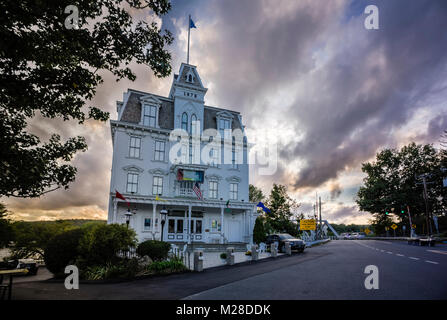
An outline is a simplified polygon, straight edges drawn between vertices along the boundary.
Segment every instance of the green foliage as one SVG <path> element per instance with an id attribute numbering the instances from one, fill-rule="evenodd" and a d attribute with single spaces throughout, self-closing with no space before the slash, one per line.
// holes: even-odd
<path id="1" fill-rule="evenodd" d="M 58 134 L 53 134 L 47 143 L 42 143 L 38 136 L 27 131 L 28 122 L 37 114 L 46 118 L 59 118 L 65 121 L 73 120 L 81 124 L 87 119 L 106 121 L 110 115 L 96 106 L 90 105 L 90 101 L 95 95 L 96 89 L 103 81 L 102 75 L 109 71 L 116 80 L 124 79 L 135 80 L 136 76 L 128 66 L 133 62 L 148 66 L 157 77 L 167 77 L 171 72 L 171 55 L 166 48 L 174 40 L 169 30 L 161 30 L 155 22 L 150 24 L 132 17 L 147 17 L 151 10 L 160 17 L 168 12 L 171 6 L 168 0 L 79 0 L 74 2 L 70 0 L 48 1 L 21 0 L 17 1 L 1 1 L 0 10 L 3 14 L 0 35 L 2 42 L 0 65 L 0 80 L 2 84 L 0 95 L 0 168 L 0 195 L 20 197 L 38 197 L 47 192 L 60 188 L 66 188 L 75 180 L 76 168 L 68 163 L 78 151 L 84 151 L 88 148 L 84 137 L 73 137 L 64 142 Z M 64 9 L 69 5 L 76 5 L 79 10 L 79 23 L 77 28 L 67 29 L 64 22 L 72 12 L 65 14 Z"/>
<path id="2" fill-rule="evenodd" d="M 170 250 L 171 245 L 168 243 L 163 241 L 153 240 L 146 240 L 148 241 L 141 242 L 138 246 L 136 251 L 138 255 L 142 257 L 144 256 L 148 256 L 154 261 L 167 259 L 169 250 Z"/>
<path id="3" fill-rule="evenodd" d="M 290 234 L 293 236 L 298 236 L 298 226 L 295 222 L 291 221 L 294 212 L 300 205 L 288 195 L 286 187 L 282 185 L 274 184 L 269 197 L 267 200 L 267 206 L 271 211 L 271 213 L 265 215 L 266 222 L 264 226 L 267 232 L 267 233 L 280 232 L 285 232 Z"/>
<path id="4" fill-rule="evenodd" d="M 252 254 L 250 250 L 249 250 L 245 252 L 246 257 L 247 256 L 251 256 Z"/>
<path id="5" fill-rule="evenodd" d="M 118 259 L 117 254 L 121 250 L 125 251 L 136 245 L 136 235 L 134 229 L 128 229 L 125 225 L 115 224 L 97 224 L 85 229 L 84 233 L 79 243 L 80 261 L 83 261 L 87 266 L 98 265 L 105 265 Z"/>
<path id="6" fill-rule="evenodd" d="M 14 244 L 11 248 L 12 252 L 12 257 L 17 259 L 34 257 L 40 260 L 44 255 L 44 250 L 51 239 L 64 232 L 75 228 L 73 225 L 65 221 L 55 221 L 51 223 L 37 222 L 30 223 L 30 222 L 19 221 L 12 224 L 14 232 Z"/>
<path id="7" fill-rule="evenodd" d="M 385 215 L 387 210 L 401 222 L 408 225 L 408 216 L 406 207 L 409 206 L 412 217 L 416 220 L 425 214 L 425 207 L 423 195 L 423 186 L 417 184 L 416 176 L 426 173 L 432 174 L 428 179 L 431 183 L 428 187 L 428 205 L 430 211 L 441 213 L 446 210 L 447 204 L 446 192 L 442 185 L 442 178 L 445 174 L 441 169 L 446 163 L 446 152 L 437 151 L 430 145 L 418 145 L 412 143 L 398 150 L 394 149 L 386 149 L 378 153 L 374 162 L 363 163 L 362 170 L 367 175 L 364 181 L 364 185 L 359 189 L 356 202 L 361 210 L 373 213 L 373 221 L 374 231 L 379 234 L 385 232 L 384 228 L 392 224 L 391 215 Z M 404 214 L 400 213 L 404 209 Z M 442 198 L 441 202 L 438 197 Z"/>
<path id="8" fill-rule="evenodd" d="M 88 280 L 96 280 L 119 279 L 119 278 L 128 279 L 133 278 L 140 270 L 137 259 L 125 259 L 114 263 L 109 262 L 104 265 L 99 265 L 88 267 L 86 271 L 82 274 L 82 278 Z"/>
<path id="9" fill-rule="evenodd" d="M 265 242 L 267 234 L 264 226 L 265 222 L 265 218 L 262 216 L 258 216 L 258 217 L 255 222 L 253 232 L 253 241 L 258 244 L 262 242 Z"/>
<path id="10" fill-rule="evenodd" d="M 67 231 L 52 238 L 48 243 L 45 249 L 44 258 L 46 266 L 48 270 L 57 276 L 63 274 L 66 266 L 74 263 L 78 256 L 80 255 L 79 246 L 80 241 L 83 236 L 85 229 L 78 228 L 71 230 Z"/>
<path id="11" fill-rule="evenodd" d="M 149 270 L 156 273 L 165 273 L 182 272 L 188 270 L 181 260 L 177 259 L 171 259 L 173 260 L 165 261 L 156 261 L 150 264 L 148 267 Z"/>
<path id="12" fill-rule="evenodd" d="M 225 253 L 221 253 L 220 256 L 221 259 L 227 259 L 227 254 Z"/>
<path id="13" fill-rule="evenodd" d="M 14 233 L 13 228 L 9 219 L 8 218 L 8 211 L 6 208 L 4 204 L 0 203 L 0 249 L 5 247 L 9 245 L 9 244 L 14 238 Z"/>
<path id="14" fill-rule="evenodd" d="M 264 200 L 265 197 L 262 191 L 262 190 L 251 184 L 249 184 L 249 201 L 252 202 L 257 203 Z"/>

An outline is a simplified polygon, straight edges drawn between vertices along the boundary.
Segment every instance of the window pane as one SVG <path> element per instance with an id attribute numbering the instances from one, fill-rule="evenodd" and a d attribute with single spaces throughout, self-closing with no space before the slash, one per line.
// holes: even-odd
<path id="1" fill-rule="evenodd" d="M 175 231 L 175 220 L 173 219 L 169 219 L 168 222 L 168 233 L 174 233 Z"/>
<path id="2" fill-rule="evenodd" d="M 175 233 L 183 233 L 183 220 L 179 220 L 181 219 L 177 220 L 177 232 Z"/>
<path id="3" fill-rule="evenodd" d="M 146 230 L 150 229 L 151 225 L 151 219 L 149 218 L 145 218 L 144 221 L 144 229 Z"/>
<path id="4" fill-rule="evenodd" d="M 202 220 L 196 220 L 196 228 L 195 232 L 198 233 L 202 233 Z"/>

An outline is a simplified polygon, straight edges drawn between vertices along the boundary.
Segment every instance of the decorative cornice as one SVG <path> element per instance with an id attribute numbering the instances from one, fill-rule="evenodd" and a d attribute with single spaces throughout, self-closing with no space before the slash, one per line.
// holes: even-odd
<path id="1" fill-rule="evenodd" d="M 226 181 L 231 182 L 235 182 L 239 183 L 241 180 L 239 177 L 235 176 L 231 176 L 231 177 L 226 178 Z"/>
<path id="2" fill-rule="evenodd" d="M 136 171 L 140 173 L 144 172 L 145 171 L 141 168 L 135 165 L 129 165 L 122 168 L 122 169 L 126 171 Z"/>
<path id="3" fill-rule="evenodd" d="M 147 171 L 152 174 L 164 175 L 168 175 L 169 173 L 170 172 L 161 168 L 157 168 L 155 169 L 151 169 Z"/>

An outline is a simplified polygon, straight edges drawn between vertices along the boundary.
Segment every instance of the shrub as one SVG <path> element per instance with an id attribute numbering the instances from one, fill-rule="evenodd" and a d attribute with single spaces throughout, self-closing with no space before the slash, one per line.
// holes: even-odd
<path id="1" fill-rule="evenodd" d="M 44 259 L 47 269 L 51 272 L 57 276 L 63 274 L 66 266 L 73 263 L 76 259 L 79 254 L 79 244 L 80 240 L 83 236 L 84 230 L 80 229 L 74 229 L 65 232 L 61 234 L 57 235 L 49 241 L 45 249 L 44 254 Z"/>
<path id="2" fill-rule="evenodd" d="M 251 256 L 252 255 L 251 251 L 246 251 L 248 252 L 245 252 L 246 257 L 247 256 Z"/>
<path id="3" fill-rule="evenodd" d="M 186 267 L 180 259 L 172 259 L 174 260 L 164 261 L 156 261 L 149 265 L 148 268 L 151 271 L 157 273 L 166 273 L 177 272 L 186 271 L 187 269 Z"/>
<path id="4" fill-rule="evenodd" d="M 156 261 L 163 260 L 167 259 L 169 250 L 170 250 L 171 245 L 169 243 L 161 241 L 153 240 L 146 240 L 148 241 L 141 242 L 138 246 L 136 251 L 139 256 L 141 257 L 145 256 L 149 256 L 152 260 Z"/>
<path id="5" fill-rule="evenodd" d="M 91 266 L 95 265 L 104 266 L 111 262 L 118 261 L 117 253 L 122 250 L 127 250 L 136 244 L 136 235 L 134 230 L 128 229 L 125 225 L 115 224 L 110 224 L 106 225 L 100 224 L 96 224 L 84 229 L 85 231 L 82 237 L 79 245 L 80 261 L 84 261 L 85 264 Z"/>
<path id="6" fill-rule="evenodd" d="M 264 224 L 264 220 L 262 217 L 258 217 L 255 221 L 255 224 L 253 230 L 253 241 L 258 244 L 262 242 L 265 242 L 267 234 L 265 228 Z"/>
<path id="7" fill-rule="evenodd" d="M 220 256 L 221 259 L 226 259 L 227 258 L 227 254 L 225 253 L 221 253 Z"/>
<path id="8" fill-rule="evenodd" d="M 133 258 L 128 260 L 126 259 L 119 262 L 111 263 L 110 262 L 105 265 L 101 265 L 89 267 L 87 267 L 86 271 L 82 274 L 82 278 L 89 280 L 101 280 L 112 279 L 123 278 L 127 279 L 132 278 L 137 274 L 140 269 L 137 258 Z"/>

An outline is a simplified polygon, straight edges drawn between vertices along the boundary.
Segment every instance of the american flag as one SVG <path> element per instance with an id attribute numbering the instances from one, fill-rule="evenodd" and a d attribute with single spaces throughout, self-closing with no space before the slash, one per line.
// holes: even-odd
<path id="1" fill-rule="evenodd" d="M 193 187 L 193 190 L 197 196 L 199 200 L 203 200 L 203 196 L 198 182 L 196 182 Z"/>

